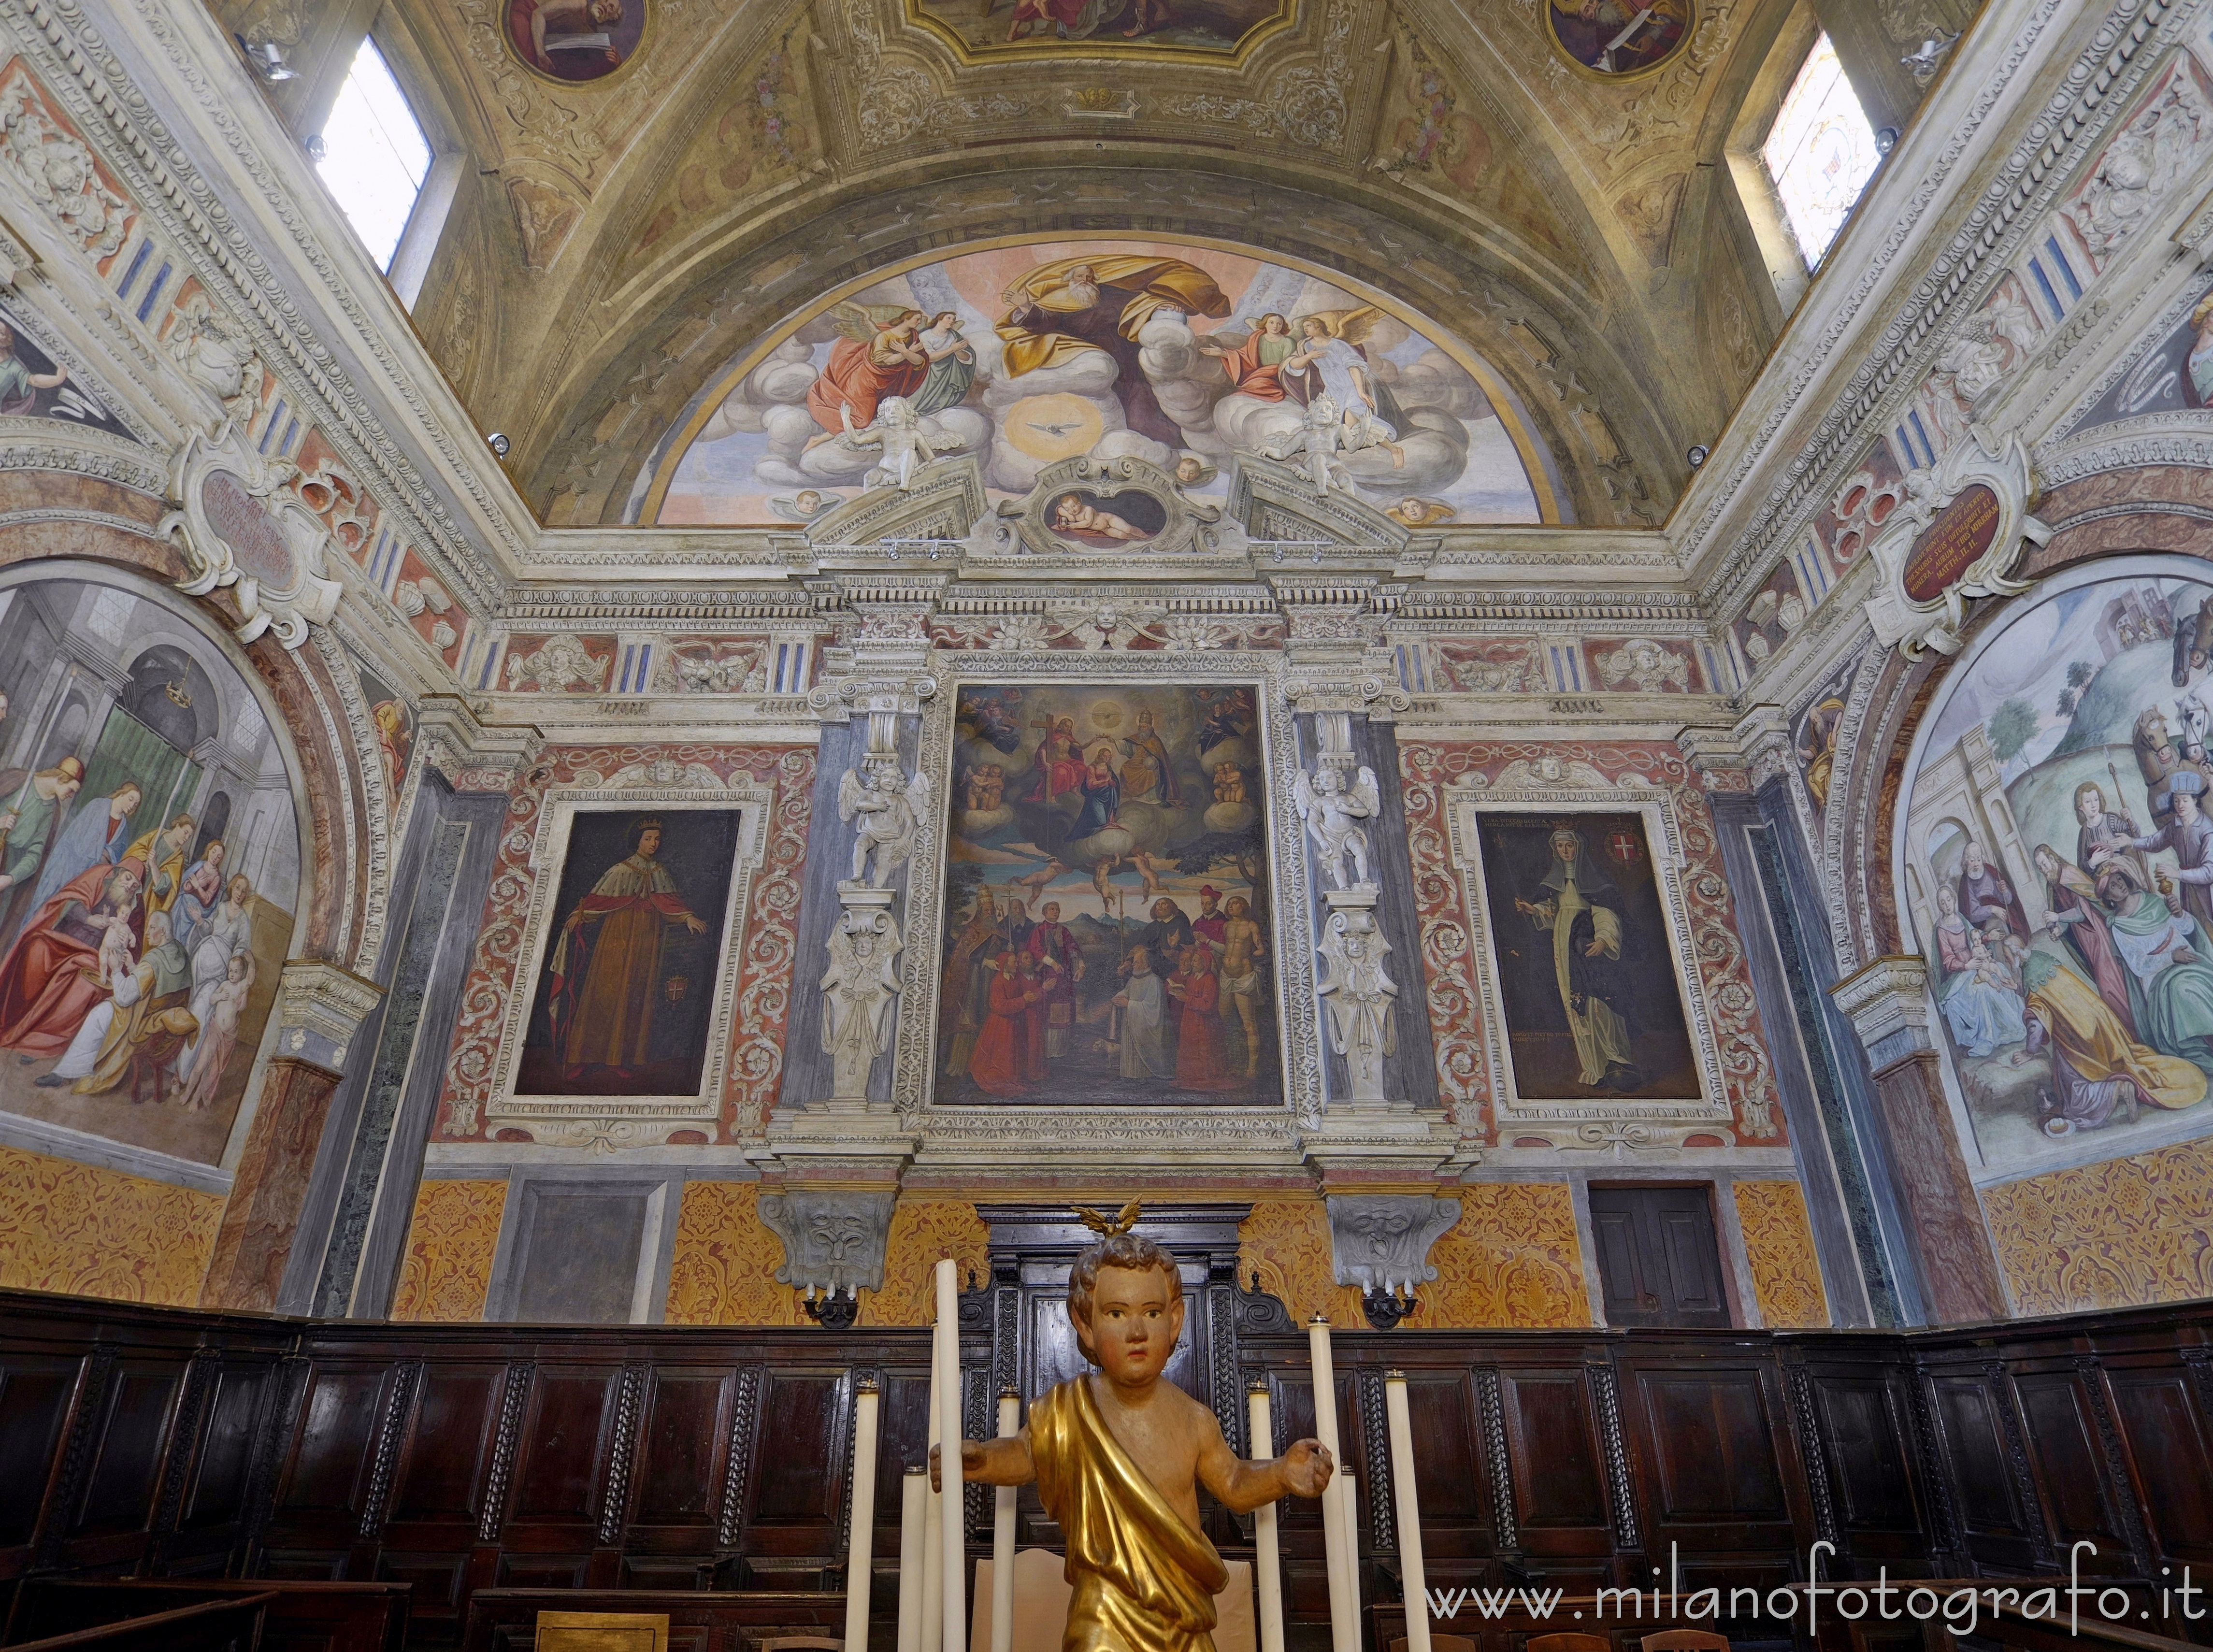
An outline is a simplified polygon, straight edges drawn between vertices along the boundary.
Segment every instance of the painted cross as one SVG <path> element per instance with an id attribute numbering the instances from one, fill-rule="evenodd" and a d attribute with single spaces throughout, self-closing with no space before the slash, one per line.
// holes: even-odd
<path id="1" fill-rule="evenodd" d="M 1631 830 L 1625 828 L 1612 832 L 1606 838 L 1606 845 L 1613 856 L 1625 865 L 1634 864 L 1638 857 L 1639 847 L 1637 835 Z"/>

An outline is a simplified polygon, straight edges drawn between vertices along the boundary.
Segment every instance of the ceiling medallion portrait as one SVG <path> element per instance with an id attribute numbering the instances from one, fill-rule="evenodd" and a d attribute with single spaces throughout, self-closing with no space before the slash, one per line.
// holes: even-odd
<path id="1" fill-rule="evenodd" d="M 1551 0 L 1545 9 L 1548 34 L 1553 46 L 1572 68 L 1589 78 L 1613 81 L 1637 78 L 1661 69 L 1684 49 L 1695 30 L 1696 0 Z"/>
<path id="2" fill-rule="evenodd" d="M 638 54 L 649 21 L 650 0 L 506 0 L 504 39 L 509 50 L 526 68 L 543 78 L 571 86 L 604 81 L 620 71 Z"/>
<path id="3" fill-rule="evenodd" d="M 906 0 L 907 19 L 941 36 L 968 63 L 988 59 L 1120 56 L 1221 64 L 1241 62 L 1254 46 L 1295 22 L 1297 0 Z"/>

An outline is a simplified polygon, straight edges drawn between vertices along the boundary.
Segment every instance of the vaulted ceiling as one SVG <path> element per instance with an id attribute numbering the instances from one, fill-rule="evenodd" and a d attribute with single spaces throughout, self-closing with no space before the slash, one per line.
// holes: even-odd
<path id="1" fill-rule="evenodd" d="M 1519 400 L 1563 484 L 1563 516 L 1589 526 L 1657 524 L 1687 476 L 1686 448 L 1713 442 L 1782 324 L 1784 311 L 1727 156 L 1821 25 L 1860 57 L 1855 79 L 1875 120 L 1903 121 L 1917 90 L 1895 61 L 1962 0 L 1860 0 L 1814 15 L 1803 0 L 1696 0 L 1680 50 L 1643 76 L 1594 76 L 1558 49 L 1541 0 L 1247 0 L 1231 50 L 1174 29 L 1007 43 L 1008 0 L 995 16 L 973 0 L 645 0 L 644 30 L 619 70 L 573 84 L 527 68 L 506 38 L 515 0 L 389 0 L 375 30 L 442 144 L 465 152 L 460 189 L 413 319 L 481 426 L 511 438 L 509 469 L 548 523 L 617 523 L 654 448 L 740 351 L 841 287 L 935 251 L 996 240 L 1125 234 L 1241 248 L 1302 266 L 1428 317 L 1485 362 Z M 243 34 L 289 36 L 310 65 L 361 27 L 361 0 L 253 0 L 223 9 Z M 295 127 L 313 131 L 332 80 L 327 68 L 280 92 Z M 1237 0 L 1151 0 L 1217 21 Z"/>

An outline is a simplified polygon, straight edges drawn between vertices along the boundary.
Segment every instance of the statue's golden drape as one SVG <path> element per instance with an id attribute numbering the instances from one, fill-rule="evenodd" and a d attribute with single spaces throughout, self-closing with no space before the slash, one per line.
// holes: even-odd
<path id="1" fill-rule="evenodd" d="M 1039 1497 L 1068 1542 L 1065 1577 L 1073 1588 L 1062 1652 L 1213 1652 L 1214 1597 L 1227 1586 L 1228 1570 L 1211 1543 L 1178 1514 L 1114 1440 L 1084 1377 L 1060 1384 L 1031 1406 L 1029 1427 Z"/>

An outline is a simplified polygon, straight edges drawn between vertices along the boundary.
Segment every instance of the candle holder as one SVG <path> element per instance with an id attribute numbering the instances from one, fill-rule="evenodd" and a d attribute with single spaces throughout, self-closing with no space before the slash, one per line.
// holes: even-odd
<path id="1" fill-rule="evenodd" d="M 1379 1286 L 1370 1289 L 1362 1298 L 1363 1313 L 1372 1328 L 1380 1331 L 1392 1331 L 1417 1307 L 1417 1300 L 1411 1291 L 1402 1297 Z"/>
<path id="2" fill-rule="evenodd" d="M 849 1289 L 842 1290 L 833 1289 L 820 1296 L 809 1293 L 802 1297 L 802 1307 L 809 1318 L 826 1330 L 841 1331 L 850 1329 L 856 1322 L 857 1314 L 857 1293 Z"/>

